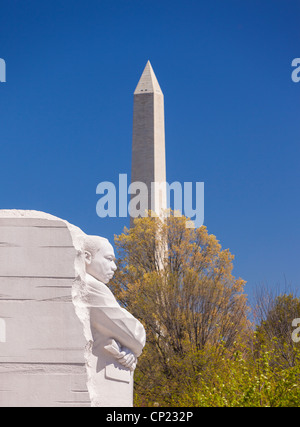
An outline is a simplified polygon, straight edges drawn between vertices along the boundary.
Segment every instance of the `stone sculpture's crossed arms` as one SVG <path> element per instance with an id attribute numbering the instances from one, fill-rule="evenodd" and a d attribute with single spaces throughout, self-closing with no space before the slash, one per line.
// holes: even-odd
<path id="1" fill-rule="evenodd" d="M 135 355 L 128 348 L 120 346 L 114 339 L 111 339 L 109 343 L 104 348 L 123 366 L 131 370 L 132 371 L 134 371 L 135 367 L 136 367 L 137 359 Z"/>

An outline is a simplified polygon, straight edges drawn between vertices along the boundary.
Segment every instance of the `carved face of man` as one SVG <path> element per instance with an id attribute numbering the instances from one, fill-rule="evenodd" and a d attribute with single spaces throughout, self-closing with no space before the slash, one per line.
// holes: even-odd
<path id="1" fill-rule="evenodd" d="M 112 277 L 117 268 L 115 261 L 115 256 L 114 251 L 112 246 L 109 242 L 105 240 L 101 240 L 101 243 L 99 240 L 99 248 L 93 255 L 90 251 L 85 251 L 86 272 L 97 279 L 103 283 L 107 284 Z"/>

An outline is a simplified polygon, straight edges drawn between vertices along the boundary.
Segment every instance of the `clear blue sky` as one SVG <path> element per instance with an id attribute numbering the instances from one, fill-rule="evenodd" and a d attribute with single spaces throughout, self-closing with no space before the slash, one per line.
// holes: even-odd
<path id="1" fill-rule="evenodd" d="M 158 0 L 20 1 L 0 1 L 0 55 L 7 63 L 7 83 L 0 83 L 0 209 L 32 209 L 44 211 L 68 220 L 88 233 L 103 235 L 111 240 L 130 222 L 125 219 L 100 219 L 96 214 L 96 185 L 103 180 L 118 182 L 119 173 L 130 173 L 131 155 L 133 91 L 149 58 L 165 96 L 167 181 L 205 181 L 205 226 L 235 255 L 234 274 L 247 280 L 246 291 L 250 296 L 257 284 L 284 285 L 285 278 L 295 288 L 299 287 L 300 244 L 299 201 L 300 84 L 291 81 L 291 61 L 300 55 L 300 2 L 291 0 L 220 0 L 210 1 L 188 0 Z"/>

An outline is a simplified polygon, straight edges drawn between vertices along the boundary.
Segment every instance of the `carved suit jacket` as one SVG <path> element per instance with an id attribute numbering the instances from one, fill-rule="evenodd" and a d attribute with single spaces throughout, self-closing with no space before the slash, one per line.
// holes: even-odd
<path id="1" fill-rule="evenodd" d="M 86 302 L 90 309 L 90 321 L 93 338 L 98 345 L 104 345 L 108 343 L 110 339 L 114 339 L 123 346 L 129 348 L 137 358 L 141 353 L 145 344 L 146 338 L 145 330 L 142 324 L 132 315 L 126 310 L 119 305 L 113 294 L 106 285 L 89 275 L 86 285 L 87 294 L 86 297 Z"/>

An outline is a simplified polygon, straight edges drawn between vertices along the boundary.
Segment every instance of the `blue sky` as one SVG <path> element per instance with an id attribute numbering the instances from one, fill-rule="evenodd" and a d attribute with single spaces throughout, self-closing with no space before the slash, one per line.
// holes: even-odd
<path id="1" fill-rule="evenodd" d="M 88 233 L 102 235 L 113 241 L 113 234 L 120 234 L 130 220 L 122 218 L 100 219 L 96 214 L 96 187 L 99 182 L 110 181 L 117 183 L 120 172 L 130 175 L 131 154 L 133 92 L 146 63 L 149 58 L 165 96 L 167 181 L 205 182 L 205 226 L 235 255 L 234 275 L 247 281 L 246 292 L 251 296 L 255 287 L 263 282 L 273 286 L 287 282 L 295 288 L 299 288 L 300 208 L 299 198 L 300 84 L 291 80 L 291 61 L 300 55 L 300 35 L 299 30 L 300 2 L 291 0 L 216 0 L 212 2 L 195 0 L 175 1 L 164 0 L 32 1 L 0 1 L 0 57 L 7 62 L 7 82 L 0 85 L 0 209 L 32 209 L 44 211 L 68 220 Z"/>

